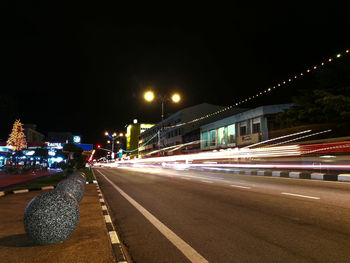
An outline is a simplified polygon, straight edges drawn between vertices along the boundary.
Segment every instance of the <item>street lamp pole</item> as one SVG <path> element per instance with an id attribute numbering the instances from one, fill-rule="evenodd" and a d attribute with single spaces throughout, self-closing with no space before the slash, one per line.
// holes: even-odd
<path id="1" fill-rule="evenodd" d="M 105 135 L 109 137 L 112 141 L 111 143 L 112 143 L 111 149 L 112 155 L 111 157 L 113 161 L 114 157 L 114 141 L 121 136 L 123 136 L 123 133 L 121 133 L 118 135 L 117 136 L 115 132 L 113 135 L 111 135 L 107 132 L 105 132 Z"/>
<path id="2" fill-rule="evenodd" d="M 164 105 L 165 101 L 171 100 L 166 95 L 162 95 L 157 98 L 160 98 L 161 102 L 161 128 L 158 132 L 158 143 L 159 149 L 161 148 L 160 145 L 160 136 L 164 129 Z M 154 94 L 152 91 L 148 91 L 144 93 L 144 97 L 146 101 L 150 102 L 154 100 Z M 172 95 L 171 99 L 174 103 L 178 103 L 180 100 L 181 99 L 179 94 L 177 93 L 176 93 Z"/>

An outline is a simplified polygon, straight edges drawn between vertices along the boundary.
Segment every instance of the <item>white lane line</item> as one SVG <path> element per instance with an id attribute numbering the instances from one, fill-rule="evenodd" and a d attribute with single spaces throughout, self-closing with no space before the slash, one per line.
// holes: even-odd
<path id="1" fill-rule="evenodd" d="M 201 182 L 210 183 L 214 183 L 211 181 L 205 180 L 201 180 Z"/>
<path id="2" fill-rule="evenodd" d="M 244 186 L 236 185 L 231 185 L 229 186 L 234 187 L 246 189 L 251 189 L 251 187 Z"/>
<path id="3" fill-rule="evenodd" d="M 192 180 L 190 178 L 184 177 L 180 177 L 183 179 L 188 180 Z"/>
<path id="4" fill-rule="evenodd" d="M 110 180 L 102 173 L 98 169 L 97 171 L 124 197 L 128 201 L 151 223 L 174 245 L 192 262 L 197 263 L 207 263 L 208 261 L 203 257 L 195 250 L 160 221 L 147 210 L 143 207 L 137 202 L 128 195 L 121 189 Z"/>
<path id="5" fill-rule="evenodd" d="M 293 196 L 306 198 L 313 199 L 320 199 L 320 197 L 309 196 L 297 194 L 283 192 L 280 194 Z"/>

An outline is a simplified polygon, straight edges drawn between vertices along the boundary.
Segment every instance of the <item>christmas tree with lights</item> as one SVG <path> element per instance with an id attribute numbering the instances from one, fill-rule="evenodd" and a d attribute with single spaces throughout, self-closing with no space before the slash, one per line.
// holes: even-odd
<path id="1" fill-rule="evenodd" d="M 7 141 L 7 146 L 10 146 L 13 150 L 18 151 L 23 149 L 27 147 L 27 144 L 24 133 L 23 132 L 23 124 L 19 121 L 21 120 L 16 120 L 13 126 L 11 134 L 10 133 L 9 138 Z"/>

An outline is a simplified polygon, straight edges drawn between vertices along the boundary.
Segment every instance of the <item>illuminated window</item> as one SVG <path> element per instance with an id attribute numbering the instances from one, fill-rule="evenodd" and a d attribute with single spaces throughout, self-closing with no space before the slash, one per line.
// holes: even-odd
<path id="1" fill-rule="evenodd" d="M 231 124 L 233 125 L 229 125 L 227 128 L 228 143 L 230 144 L 235 143 L 235 124 Z"/>
<path id="2" fill-rule="evenodd" d="M 212 130 L 208 133 L 210 133 L 210 146 L 215 146 L 216 144 L 216 130 L 214 130 L 216 129 Z"/>
<path id="3" fill-rule="evenodd" d="M 227 127 L 222 127 L 218 129 L 218 144 L 221 146 L 225 146 L 227 143 Z"/>
<path id="4" fill-rule="evenodd" d="M 202 145 L 204 148 L 209 146 L 208 139 L 208 132 L 203 132 L 202 135 Z"/>

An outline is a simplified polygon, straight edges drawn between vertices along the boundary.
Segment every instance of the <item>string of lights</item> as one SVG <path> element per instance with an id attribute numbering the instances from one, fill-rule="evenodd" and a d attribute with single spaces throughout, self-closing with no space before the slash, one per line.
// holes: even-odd
<path id="1" fill-rule="evenodd" d="M 323 67 L 337 59 L 341 58 L 350 53 L 349 49 L 346 50 L 324 60 L 318 64 L 314 65 L 299 73 L 293 75 L 283 81 L 277 83 L 271 87 L 256 93 L 255 95 L 246 98 L 239 101 L 236 101 L 233 105 L 225 107 L 225 108 L 189 121 L 169 126 L 164 127 L 164 129 L 169 129 L 179 127 L 199 121 L 216 115 L 245 103 L 262 96 L 274 90 L 282 87 L 296 80 L 301 78 L 307 74 L 317 70 Z M 130 151 L 124 150 L 122 151 L 128 153 L 136 151 L 140 148 L 148 144 L 152 139 L 158 135 L 156 132 L 149 140 L 139 147 Z M 283 143 L 273 144 L 272 146 L 278 145 Z M 310 135 L 305 137 L 312 136 Z M 315 135 L 320 133 L 316 133 Z M 252 147 L 253 145 L 249 146 Z M 289 140 L 292 141 L 294 140 Z M 282 142 L 285 143 L 287 142 Z"/>
<path id="2" fill-rule="evenodd" d="M 274 90 L 282 87 L 296 80 L 301 78 L 307 74 L 320 69 L 328 64 L 333 62 L 335 59 L 339 59 L 350 53 L 349 49 L 346 50 L 324 60 L 318 64 L 310 67 L 303 71 L 293 75 L 283 81 L 279 82 L 274 85 L 251 96 L 241 100 L 237 101 L 232 105 L 224 108 L 220 110 L 214 112 L 192 120 L 170 126 L 164 127 L 166 129 L 174 128 L 179 127 L 199 121 L 216 115 L 233 108 L 255 99 L 269 93 Z"/>

